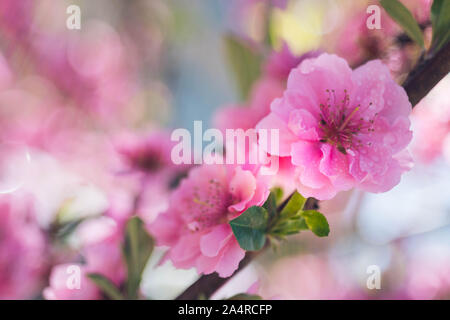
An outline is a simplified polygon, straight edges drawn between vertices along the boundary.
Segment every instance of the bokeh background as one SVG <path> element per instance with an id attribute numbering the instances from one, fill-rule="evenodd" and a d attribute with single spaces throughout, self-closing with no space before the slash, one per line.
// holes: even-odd
<path id="1" fill-rule="evenodd" d="M 247 99 L 240 89 L 227 39 L 236 39 L 258 55 L 267 66 L 270 56 L 279 54 L 280 69 L 284 70 L 298 57 L 312 50 L 337 53 L 355 67 L 368 60 L 378 58 L 387 63 L 396 79 L 401 83 L 420 56 L 420 50 L 386 14 L 382 13 L 382 30 L 368 30 L 365 25 L 368 5 L 376 1 L 335 0 L 135 0 L 56 1 L 50 0 L 1 0 L 0 8 L 0 299 L 41 299 L 54 265 L 83 260 L 89 253 L 86 243 L 98 243 L 99 229 L 86 227 L 86 223 L 108 218 L 119 224 L 132 212 L 137 212 L 147 224 L 167 206 L 170 189 L 169 176 L 181 170 L 167 165 L 164 170 L 153 170 L 144 148 L 161 142 L 160 148 L 171 148 L 166 134 L 179 127 L 192 130 L 193 120 L 202 120 L 205 127 L 211 127 L 216 113 L 222 106 L 246 104 Z M 358 191 L 343 192 L 334 199 L 320 204 L 330 223 L 331 233 L 326 239 L 303 234 L 291 237 L 276 250 L 265 253 L 217 293 L 214 298 L 223 298 L 247 290 L 257 282 L 257 293 L 268 299 L 445 299 L 450 297 L 450 90 L 450 79 L 448 75 L 415 109 L 412 116 L 414 139 L 410 149 L 415 159 L 415 167 L 403 177 L 399 185 L 386 194 L 369 194 Z M 153 254 L 145 270 L 141 288 L 144 297 L 155 299 L 172 299 L 198 277 L 196 270 L 176 270 L 168 262 L 158 265 L 165 248 L 159 248 Z M 430 33 L 429 8 L 431 0 L 403 0 L 420 24 L 426 35 Z M 81 30 L 68 30 L 66 9 L 71 3 L 81 7 Z M 377 265 L 381 271 L 381 289 L 367 289 L 367 267 Z M 120 241 L 94 247 L 98 258 L 120 255 Z M 109 265 L 111 274 L 121 269 Z M 142 165 L 137 169 L 129 163 Z"/>

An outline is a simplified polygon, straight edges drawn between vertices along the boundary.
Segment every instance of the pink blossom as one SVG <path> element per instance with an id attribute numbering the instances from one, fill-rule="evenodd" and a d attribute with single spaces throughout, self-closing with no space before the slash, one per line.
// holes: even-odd
<path id="1" fill-rule="evenodd" d="M 125 274 L 125 266 L 122 257 L 121 245 L 124 237 L 123 229 L 125 225 L 120 225 L 112 219 L 108 217 L 100 217 L 100 218 L 88 220 L 81 224 L 77 232 L 77 236 L 81 243 L 81 253 L 86 263 L 84 268 L 86 272 L 99 273 L 106 277 L 118 285 L 124 280 Z"/>
<path id="2" fill-rule="evenodd" d="M 243 259 L 245 252 L 239 245 L 233 234 L 228 222 L 238 216 L 252 205 L 262 205 L 268 196 L 269 191 L 266 182 L 255 172 L 234 166 L 220 165 L 204 165 L 191 170 L 188 176 L 172 194 L 168 210 L 158 216 L 154 223 L 150 227 L 151 232 L 156 237 L 158 245 L 170 246 L 165 258 L 171 260 L 176 268 L 188 268 L 195 267 L 199 273 L 209 274 L 215 271 L 222 277 L 228 277 L 237 269 L 239 262 Z"/>
<path id="3" fill-rule="evenodd" d="M 335 53 L 347 60 L 351 66 L 356 66 L 365 61 L 376 58 L 380 58 L 385 51 L 393 42 L 393 38 L 400 30 L 394 21 L 390 19 L 386 12 L 382 9 L 380 18 L 381 24 L 381 29 L 369 29 L 367 26 L 367 20 L 369 16 L 366 12 L 366 6 L 364 8 L 348 17 L 344 25 L 337 34 L 333 34 L 333 40 L 336 41 L 335 48 Z"/>
<path id="4" fill-rule="evenodd" d="M 402 33 L 402 29 L 387 13 L 384 9 L 381 9 L 380 20 L 380 29 L 369 29 L 367 25 L 368 19 L 374 13 L 367 13 L 368 5 L 379 5 L 378 1 L 369 1 L 367 5 L 363 6 L 355 11 L 351 10 L 351 14 L 346 18 L 344 26 L 339 30 L 337 34 L 333 33 L 330 41 L 335 43 L 335 53 L 347 60 L 351 66 L 356 66 L 368 60 L 377 58 L 388 59 L 387 50 L 395 44 L 395 37 Z M 418 22 L 424 24 L 429 21 L 431 2 L 430 0 L 400 0 L 412 13 Z M 410 58 L 403 62 L 409 63 Z"/>
<path id="5" fill-rule="evenodd" d="M 101 292 L 91 280 L 87 276 L 87 271 L 83 265 L 75 264 L 62 264 L 54 267 L 51 272 L 49 287 L 45 288 L 43 292 L 45 299 L 50 300 L 92 300 L 101 298 Z M 74 279 L 78 275 L 76 269 L 80 270 L 79 279 Z M 77 281 L 79 281 L 79 288 L 77 285 Z"/>
<path id="6" fill-rule="evenodd" d="M 33 209 L 29 201 L 22 199 L 20 201 L 14 201 L 12 197 L 4 195 L 0 195 L 0 299 L 27 299 L 32 298 L 34 294 L 38 293 L 39 286 L 45 269 L 45 257 L 46 243 L 43 234 L 38 227 L 33 216 Z"/>
<path id="7" fill-rule="evenodd" d="M 357 187 L 370 192 L 385 192 L 399 183 L 401 175 L 410 164 L 404 150 L 412 138 L 408 116 L 411 111 L 411 105 L 404 90 L 392 80 L 388 69 L 378 60 L 372 61 L 352 71 L 344 60 L 334 55 L 324 54 L 317 58 L 304 61 L 300 66 L 291 72 L 283 97 L 275 100 L 271 106 L 271 113 L 258 124 L 257 128 L 268 129 L 276 128 L 280 130 L 279 153 L 272 152 L 269 147 L 269 153 L 284 157 L 289 156 L 292 164 L 296 169 L 296 181 L 298 191 L 305 196 L 317 198 L 321 200 L 330 199 L 335 196 L 337 192 Z"/>
<path id="8" fill-rule="evenodd" d="M 177 167 L 171 159 L 171 151 L 174 144 L 170 139 L 170 136 L 168 132 L 160 131 L 153 131 L 149 133 L 141 135 L 124 134 L 117 139 L 116 146 L 117 151 L 122 157 L 126 170 L 142 173 L 148 175 L 156 175 L 164 171 L 165 172 L 171 171 Z"/>

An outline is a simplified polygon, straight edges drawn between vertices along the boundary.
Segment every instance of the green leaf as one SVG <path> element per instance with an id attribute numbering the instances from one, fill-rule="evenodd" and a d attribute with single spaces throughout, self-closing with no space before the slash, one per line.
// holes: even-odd
<path id="1" fill-rule="evenodd" d="M 422 32 L 417 22 L 411 13 L 400 1 L 396 0 L 380 0 L 380 3 L 387 12 L 403 29 L 408 35 L 412 39 L 416 42 L 423 48 L 424 46 L 424 41 Z"/>
<path id="2" fill-rule="evenodd" d="M 236 81 L 241 98 L 245 99 L 248 97 L 251 87 L 260 74 L 261 63 L 262 59 L 260 55 L 250 46 L 236 37 L 231 35 L 228 35 L 224 37 L 226 53 L 227 55 L 236 78 Z"/>
<path id="3" fill-rule="evenodd" d="M 98 288 L 108 297 L 113 300 L 123 300 L 123 297 L 119 289 L 107 278 L 100 274 L 96 273 L 91 273 L 86 276 L 91 280 L 91 281 L 95 283 Z"/>
<path id="4" fill-rule="evenodd" d="M 282 219 L 291 218 L 297 216 L 300 210 L 301 211 L 306 203 L 306 199 L 301 195 L 297 192 L 294 192 L 294 193 L 291 197 L 288 202 L 282 210 L 280 214 L 280 218 Z"/>
<path id="5" fill-rule="evenodd" d="M 330 231 L 328 222 L 325 216 L 319 212 L 314 210 L 306 210 L 301 213 L 302 217 L 304 218 L 307 225 L 310 230 L 315 234 L 320 237 L 324 237 L 328 235 Z"/>
<path id="6" fill-rule="evenodd" d="M 272 192 L 271 191 L 267 199 L 263 206 L 267 211 L 268 212 L 269 220 L 271 220 L 276 216 L 277 210 L 276 195 Z"/>
<path id="7" fill-rule="evenodd" d="M 140 284 L 142 273 L 154 247 L 154 241 L 147 232 L 144 227 L 144 224 L 140 218 L 136 217 L 133 217 L 128 220 L 126 228 L 124 244 L 123 245 L 123 253 L 127 266 L 128 275 L 127 280 L 127 291 L 129 299 L 136 299 L 138 295 L 139 284 Z"/>
<path id="8" fill-rule="evenodd" d="M 238 217 L 230 221 L 230 225 L 235 236 L 241 248 L 247 251 L 257 251 L 263 248 L 266 241 L 266 232 L 268 221 L 268 213 L 266 209 L 256 206 L 252 206 L 245 211 Z"/>
<path id="9" fill-rule="evenodd" d="M 258 296 L 259 295 L 254 295 L 243 293 L 239 294 L 237 294 L 227 299 L 228 300 L 262 300 L 262 297 Z"/>
<path id="10" fill-rule="evenodd" d="M 433 32 L 432 41 L 432 46 L 431 44 L 432 51 L 437 51 L 445 45 L 449 41 L 450 37 L 450 1 L 446 0 L 434 0 L 431 9 L 431 19 Z"/>
<path id="11" fill-rule="evenodd" d="M 271 189 L 271 191 L 275 196 L 277 205 L 281 203 L 284 193 L 283 189 L 280 187 L 275 187 Z"/>

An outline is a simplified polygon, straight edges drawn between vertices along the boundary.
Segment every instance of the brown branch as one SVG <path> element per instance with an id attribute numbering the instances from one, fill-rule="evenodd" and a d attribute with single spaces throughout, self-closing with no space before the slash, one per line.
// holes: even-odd
<path id="1" fill-rule="evenodd" d="M 433 56 L 425 58 L 425 55 L 411 72 L 403 85 L 407 93 L 413 107 L 444 77 L 450 72 L 450 42 Z M 180 300 L 190 300 L 197 299 L 201 296 L 208 298 L 228 281 L 232 276 L 228 278 L 221 278 L 215 273 L 208 275 L 203 275 L 193 284 L 189 287 L 180 295 L 175 299 Z M 234 274 L 236 274 L 243 269 L 257 256 L 266 250 L 267 246 L 258 252 L 248 252 L 242 261 Z M 304 209 L 318 209 L 318 200 L 309 197 Z M 282 209 L 290 197 L 280 205 L 279 209 Z"/>
<path id="2" fill-rule="evenodd" d="M 403 84 L 403 86 L 406 91 L 410 101 L 413 107 L 419 103 L 421 99 L 427 95 L 436 84 L 450 72 L 450 42 L 448 42 L 441 50 L 431 57 L 427 57 L 423 55 L 419 62 L 412 72 L 409 75 Z"/>

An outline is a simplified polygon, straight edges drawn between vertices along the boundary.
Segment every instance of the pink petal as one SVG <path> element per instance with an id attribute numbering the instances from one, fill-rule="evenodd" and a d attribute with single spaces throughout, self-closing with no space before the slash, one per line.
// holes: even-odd
<path id="1" fill-rule="evenodd" d="M 256 126 L 257 130 L 264 129 L 268 130 L 273 129 L 279 129 L 279 150 L 277 151 L 270 143 L 270 138 L 268 144 L 265 149 L 265 151 L 272 155 L 283 156 L 290 156 L 290 145 L 298 139 L 289 129 L 286 123 L 281 120 L 276 114 L 270 113 L 267 117 L 263 118 Z M 260 144 L 262 147 L 264 146 Z"/>
<path id="2" fill-rule="evenodd" d="M 214 257 L 218 255 L 220 250 L 224 247 L 232 236 L 232 232 L 230 226 L 227 224 L 222 224 L 213 228 L 213 230 L 207 234 L 202 236 L 200 242 L 200 249 L 203 255 L 210 257 Z"/>
<path id="3" fill-rule="evenodd" d="M 232 209 L 238 212 L 245 210 L 247 203 L 251 200 L 254 195 L 256 188 L 256 179 L 250 171 L 244 170 L 240 167 L 235 168 L 235 173 L 229 185 L 230 191 L 234 198 L 240 200 L 239 203 L 230 206 L 230 210 Z"/>
<path id="4" fill-rule="evenodd" d="M 234 237 L 227 245 L 224 249 L 225 250 L 224 254 L 222 258 L 217 265 L 216 270 L 221 277 L 227 277 L 231 276 L 238 267 L 240 262 L 245 256 L 245 252 L 239 245 L 236 239 Z"/>

